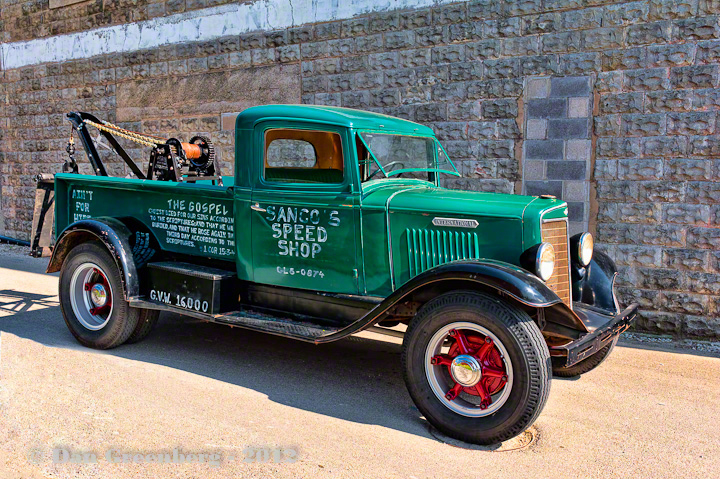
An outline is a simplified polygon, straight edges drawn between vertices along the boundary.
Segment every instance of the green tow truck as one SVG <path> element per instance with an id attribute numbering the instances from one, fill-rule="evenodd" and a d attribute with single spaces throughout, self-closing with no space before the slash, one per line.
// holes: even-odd
<path id="1" fill-rule="evenodd" d="M 245 109 L 236 120 L 234 177 L 221 176 L 211 139 L 198 135 L 186 143 L 174 138 L 165 140 L 130 131 L 81 111 L 67 114 L 74 133 L 81 140 L 94 175 L 79 175 L 72 134 L 64 173 L 39 179 L 32 249 L 36 256 L 52 254 L 47 272 L 60 271 L 59 298 L 67 327 L 83 346 L 104 349 L 142 340 L 156 324 L 160 310 L 319 344 L 339 340 L 364 330 L 403 337 L 402 368 L 409 393 L 422 415 L 437 429 L 457 439 L 480 444 L 498 443 L 522 432 L 536 420 L 548 397 L 552 375 L 575 376 L 593 369 L 605 359 L 636 316 L 637 305 L 621 310 L 613 290 L 617 272 L 611 259 L 594 249 L 590 233 L 568 236 L 567 204 L 555 198 L 457 191 L 440 187 L 442 177 L 459 174 L 429 127 L 376 113 L 322 106 L 270 105 Z M 96 145 L 108 147 L 126 163 L 133 177 L 110 177 Z M 128 155 L 120 141 L 134 142 L 151 148 L 144 172 Z M 53 216 L 57 240 L 50 245 Z"/>

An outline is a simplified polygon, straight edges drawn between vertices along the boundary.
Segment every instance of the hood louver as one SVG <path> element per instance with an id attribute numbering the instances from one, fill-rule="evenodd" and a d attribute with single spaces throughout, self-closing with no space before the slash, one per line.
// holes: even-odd
<path id="1" fill-rule="evenodd" d="M 430 268 L 456 260 L 479 259 L 479 239 L 477 233 L 471 232 L 441 231 L 411 228 L 405 230 L 407 242 L 408 259 L 410 278 Z"/>

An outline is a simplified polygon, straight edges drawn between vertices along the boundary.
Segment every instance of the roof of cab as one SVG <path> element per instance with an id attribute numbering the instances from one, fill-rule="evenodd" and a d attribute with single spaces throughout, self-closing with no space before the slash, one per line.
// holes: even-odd
<path id="1" fill-rule="evenodd" d="M 406 120 L 378 113 L 346 108 L 316 105 L 278 104 L 250 107 L 239 114 L 236 123 L 236 129 L 252 129 L 257 122 L 265 120 L 287 120 L 310 121 L 337 125 L 350 128 L 374 130 L 382 130 L 423 135 L 434 135 L 433 130 L 426 126 Z"/>

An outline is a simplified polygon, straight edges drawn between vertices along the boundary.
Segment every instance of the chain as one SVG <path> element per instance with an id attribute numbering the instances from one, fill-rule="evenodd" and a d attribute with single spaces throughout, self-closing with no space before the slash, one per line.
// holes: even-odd
<path id="1" fill-rule="evenodd" d="M 102 124 L 106 126 L 131 135 L 135 135 L 142 138 L 146 139 L 155 140 L 160 140 L 157 144 L 163 144 L 166 140 L 163 138 L 147 134 L 140 134 L 136 132 L 122 128 L 105 120 L 100 120 Z"/>
<path id="2" fill-rule="evenodd" d="M 66 149 L 67 154 L 68 152 L 69 159 L 64 163 L 63 168 L 63 172 L 69 172 L 76 173 L 78 172 L 77 163 L 74 156 L 76 151 L 74 144 L 74 139 L 73 134 L 75 129 L 71 125 L 70 137 Z"/>
<path id="3" fill-rule="evenodd" d="M 146 146 L 153 147 L 164 144 L 164 141 L 160 141 L 148 136 L 141 135 L 135 132 L 129 131 L 107 122 L 103 125 L 87 119 L 83 122 L 90 125 L 100 130 L 106 131 L 118 136 L 143 145 Z"/>

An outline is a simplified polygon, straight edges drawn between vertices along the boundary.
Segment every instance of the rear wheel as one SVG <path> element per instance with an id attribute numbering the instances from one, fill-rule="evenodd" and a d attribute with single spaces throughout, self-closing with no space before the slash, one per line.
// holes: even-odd
<path id="1" fill-rule="evenodd" d="M 139 314 L 138 323 L 135 329 L 125 343 L 130 344 L 139 342 L 146 338 L 154 328 L 158 320 L 160 312 L 159 310 L 141 309 Z"/>
<path id="2" fill-rule="evenodd" d="M 100 243 L 91 242 L 75 247 L 68 255 L 63 265 L 60 276 L 59 289 L 61 309 L 67 326 L 78 341 L 85 346 L 97 349 L 107 349 L 115 347 L 126 341 L 136 328 L 139 316 L 139 311 L 130 307 L 124 298 L 121 274 L 114 260 Z"/>
<path id="3" fill-rule="evenodd" d="M 480 444 L 498 443 L 518 435 L 533 423 L 542 410 L 549 394 L 550 384 L 550 358 L 546 344 L 537 326 L 525 312 L 490 295 L 464 291 L 444 294 L 424 305 L 410 325 L 404 339 L 403 359 L 404 377 L 411 397 L 428 422 L 447 435 L 465 441 Z"/>
<path id="4" fill-rule="evenodd" d="M 612 342 L 601 349 L 594 354 L 587 358 L 570 367 L 566 367 L 562 366 L 564 358 L 552 358 L 552 369 L 555 376 L 568 378 L 572 377 L 576 377 L 586 373 L 598 367 L 610 355 L 618 341 L 619 335 Z"/>

